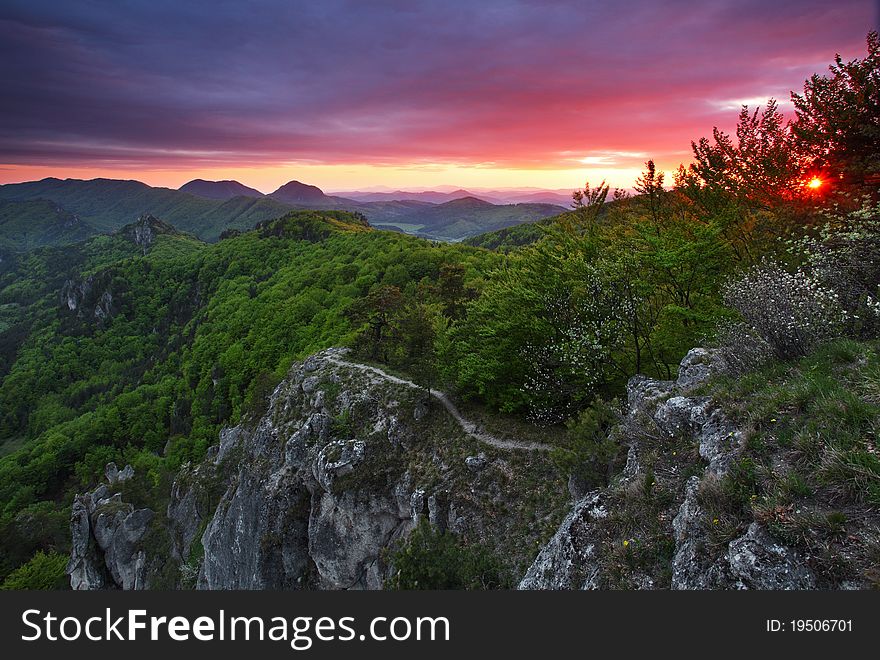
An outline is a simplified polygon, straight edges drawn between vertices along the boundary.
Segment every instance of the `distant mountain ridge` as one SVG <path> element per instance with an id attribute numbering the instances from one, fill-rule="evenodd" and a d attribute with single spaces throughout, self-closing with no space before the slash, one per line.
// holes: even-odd
<path id="1" fill-rule="evenodd" d="M 433 191 L 412 192 L 401 190 L 390 192 L 366 192 L 362 191 L 340 192 L 339 195 L 360 202 L 391 201 L 421 201 L 435 204 L 439 204 L 466 197 L 474 197 L 495 204 L 504 204 L 503 200 L 473 193 L 464 189 L 459 189 L 451 192 Z"/>
<path id="2" fill-rule="evenodd" d="M 554 204 L 568 208 L 572 202 L 571 191 L 564 191 L 533 189 L 491 190 L 469 190 L 460 188 L 452 191 L 439 190 L 417 191 L 396 190 L 392 191 L 339 191 L 332 194 L 361 202 L 407 200 L 422 201 L 438 204 L 466 197 L 472 197 L 498 205 L 525 203 L 533 203 Z"/>
<path id="3" fill-rule="evenodd" d="M 184 192 L 210 199 L 223 200 L 228 200 L 238 196 L 264 197 L 263 193 L 234 180 L 211 181 L 200 179 L 195 179 L 181 186 L 178 190 Z"/>
<path id="4" fill-rule="evenodd" d="M 247 187 L 235 181 L 212 182 L 194 179 L 179 190 L 151 186 L 135 180 L 98 179 L 88 180 L 48 178 L 39 181 L 0 185 L 0 201 L 21 202 L 49 201 L 59 209 L 73 215 L 90 228 L 89 233 L 105 233 L 117 230 L 145 214 L 150 214 L 182 231 L 206 241 L 216 241 L 225 230 L 249 231 L 258 223 L 282 216 L 292 209 L 336 210 L 360 213 L 374 226 L 411 233 L 432 239 L 455 240 L 509 226 L 538 220 L 566 211 L 562 206 L 547 204 L 517 204 L 499 205 L 472 195 L 456 198 L 440 203 L 416 200 L 361 201 L 325 194 L 320 188 L 297 181 L 288 182 L 269 195 L 227 195 Z M 11 206 L 10 226 L 21 226 L 22 219 L 33 211 L 33 207 Z M 46 236 L 52 245 L 69 239 Z M 0 227 L 0 246 L 4 240 L 4 231 Z M 445 193 L 454 197 L 459 191 Z M 51 215 L 47 207 L 44 214 Z"/>
<path id="5" fill-rule="evenodd" d="M 49 200 L 94 228 L 96 233 L 108 233 L 119 229 L 145 214 L 150 214 L 182 231 L 192 234 L 203 240 L 214 241 L 227 227 L 243 230 L 251 229 L 258 222 L 283 215 L 291 207 L 271 199 L 240 196 L 227 200 L 209 199 L 172 189 L 149 186 L 139 181 L 106 179 L 86 180 L 49 178 L 38 181 L 0 186 L 0 200 L 17 201 Z"/>
<path id="6" fill-rule="evenodd" d="M 285 203 L 296 205 L 314 205 L 329 206 L 334 204 L 339 205 L 356 205 L 355 200 L 338 197 L 328 196 L 317 186 L 306 184 L 293 180 L 281 186 L 274 192 L 269 194 L 269 197 Z"/>

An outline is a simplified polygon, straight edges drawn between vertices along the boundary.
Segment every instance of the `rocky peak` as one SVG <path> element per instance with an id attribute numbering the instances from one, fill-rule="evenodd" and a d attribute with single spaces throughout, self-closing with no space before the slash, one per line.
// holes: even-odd
<path id="1" fill-rule="evenodd" d="M 93 492 L 75 496 L 71 515 L 72 548 L 67 570 L 74 590 L 114 588 L 131 589 L 144 589 L 147 585 L 145 578 L 147 571 L 146 554 L 140 546 L 150 529 L 155 513 L 149 509 L 136 509 L 130 504 L 123 502 L 121 493 L 112 490 L 135 475 L 130 464 L 120 471 L 113 462 L 106 466 L 107 484 L 101 484 Z"/>
<path id="2" fill-rule="evenodd" d="M 173 485 L 167 510 L 152 518 L 119 501 L 100 518 L 109 487 L 76 498 L 73 517 L 74 551 L 71 560 L 71 584 L 76 588 L 170 586 L 160 582 L 169 565 L 176 566 L 176 586 L 212 589 L 379 589 L 393 572 L 388 555 L 423 518 L 466 539 L 497 545 L 513 569 L 529 561 L 548 520 L 556 521 L 563 505 L 563 486 L 544 452 L 513 444 L 499 447 L 483 441 L 440 402 L 425 406 L 423 392 L 408 382 L 349 360 L 344 349 L 329 349 L 296 364 L 272 394 L 265 416 L 223 431 L 203 462 L 182 468 Z M 160 527 L 170 542 L 153 546 L 171 549 L 158 557 L 138 536 L 145 526 Z M 525 504 L 517 495 L 535 478 L 557 485 Z"/>
<path id="3" fill-rule="evenodd" d="M 126 225 L 119 230 L 121 235 L 141 248 L 145 255 L 149 248 L 153 244 L 157 235 L 164 234 L 178 234 L 180 233 L 172 226 L 162 221 L 150 214 L 143 214 L 133 223 Z"/>

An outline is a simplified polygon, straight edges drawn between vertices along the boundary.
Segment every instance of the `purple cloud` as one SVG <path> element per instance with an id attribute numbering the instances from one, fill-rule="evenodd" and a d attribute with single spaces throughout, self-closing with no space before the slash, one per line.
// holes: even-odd
<path id="1" fill-rule="evenodd" d="M 689 140 L 708 133 L 713 124 L 730 125 L 736 113 L 724 107 L 744 98 L 785 98 L 811 74 L 824 69 L 838 51 L 848 58 L 862 55 L 865 35 L 874 23 L 874 4 L 865 0 L 764 2 L 509 2 L 230 2 L 190 3 L 155 1 L 57 3 L 13 0 L 0 7 L 0 77 L 5 101 L 0 106 L 0 162 L 23 165 L 116 164 L 127 167 L 198 164 L 267 164 L 291 161 L 381 163 L 457 162 L 555 168 L 569 159 L 612 157 L 618 162 L 686 151 Z"/>

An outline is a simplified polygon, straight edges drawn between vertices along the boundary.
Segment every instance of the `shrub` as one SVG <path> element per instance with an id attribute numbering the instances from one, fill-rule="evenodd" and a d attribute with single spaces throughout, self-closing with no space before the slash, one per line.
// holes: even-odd
<path id="1" fill-rule="evenodd" d="M 482 589 L 507 588 L 511 586 L 511 577 L 498 558 L 487 548 L 478 544 L 467 545 L 452 533 L 439 530 L 423 519 L 402 545 L 392 555 L 390 560 L 396 572 L 387 585 L 393 589 Z"/>
<path id="2" fill-rule="evenodd" d="M 39 550 L 28 562 L 12 572 L 0 586 L 4 590 L 56 590 L 65 589 L 68 585 L 65 570 L 68 558 L 56 552 L 45 553 Z"/>
<path id="3" fill-rule="evenodd" d="M 597 397 L 590 406 L 565 424 L 569 431 L 563 443 L 551 452 L 551 458 L 560 471 L 590 485 L 607 485 L 616 465 L 622 454 L 622 446 L 610 437 L 611 429 L 621 420 L 617 401 L 607 402 Z"/>
<path id="4" fill-rule="evenodd" d="M 776 357 L 785 360 L 805 356 L 821 341 L 841 334 L 843 321 L 847 317 L 840 305 L 837 293 L 819 282 L 801 269 L 791 274 L 773 262 L 765 261 L 748 270 L 743 276 L 729 283 L 724 290 L 724 301 L 738 311 L 755 331 L 769 346 Z"/>
<path id="5" fill-rule="evenodd" d="M 838 294 L 840 303 L 847 316 L 847 330 L 850 335 L 860 337 L 875 337 L 880 331 L 880 207 L 866 207 L 841 218 L 833 218 L 832 223 L 823 228 L 818 236 L 802 240 L 798 246 L 805 260 L 805 266 L 815 279 Z"/>
<path id="6" fill-rule="evenodd" d="M 773 352 L 769 344 L 749 324 L 741 322 L 723 322 L 717 327 L 715 340 L 726 371 L 735 376 L 742 375 L 765 364 L 772 357 Z"/>

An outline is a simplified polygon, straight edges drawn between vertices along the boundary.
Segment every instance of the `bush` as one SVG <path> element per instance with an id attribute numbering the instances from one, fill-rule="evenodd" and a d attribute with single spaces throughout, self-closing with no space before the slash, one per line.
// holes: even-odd
<path id="1" fill-rule="evenodd" d="M 729 283 L 724 290 L 724 301 L 738 311 L 745 320 L 768 345 L 777 358 L 786 360 L 805 356 L 821 341 L 841 334 L 846 316 L 840 305 L 838 294 L 801 270 L 792 274 L 771 261 L 765 261 L 748 270 L 742 277 Z"/>
<path id="2" fill-rule="evenodd" d="M 28 562 L 12 572 L 0 586 L 1 590 L 60 590 L 69 587 L 65 570 L 68 558 L 56 552 L 45 553 L 39 550 Z"/>
<path id="3" fill-rule="evenodd" d="M 396 572 L 389 582 L 390 588 L 399 590 L 416 589 L 485 589 L 508 588 L 512 585 L 510 576 L 498 558 L 484 546 L 476 544 L 466 545 L 452 533 L 439 530 L 423 519 L 406 540 L 392 555 L 390 560 Z"/>
<path id="4" fill-rule="evenodd" d="M 610 437 L 611 429 L 621 420 L 617 401 L 607 402 L 597 397 L 592 404 L 575 418 L 568 421 L 566 425 L 569 431 L 563 444 L 551 451 L 551 459 L 563 473 L 591 486 L 607 484 L 622 453 L 622 446 Z"/>
<path id="5" fill-rule="evenodd" d="M 814 278 L 838 294 L 840 303 L 847 316 L 847 331 L 851 336 L 867 338 L 876 337 L 880 331 L 880 207 L 866 207 L 843 218 L 838 218 L 823 229 L 818 237 L 806 239 L 799 244 L 809 271 Z"/>
<path id="6" fill-rule="evenodd" d="M 726 371 L 732 375 L 739 376 L 759 367 L 769 361 L 773 354 L 771 347 L 757 332 L 752 326 L 742 322 L 725 322 L 720 324 L 716 332 L 715 341 Z"/>

